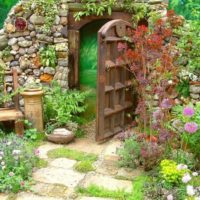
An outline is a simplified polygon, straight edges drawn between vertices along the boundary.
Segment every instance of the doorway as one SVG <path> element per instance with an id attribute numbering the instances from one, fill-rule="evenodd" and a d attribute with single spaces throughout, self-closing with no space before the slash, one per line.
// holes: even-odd
<path id="1" fill-rule="evenodd" d="M 89 23 L 82 27 L 80 31 L 80 46 L 79 75 L 79 79 L 80 87 L 81 91 L 88 91 L 89 89 L 90 93 L 89 96 L 86 101 L 87 105 L 86 111 L 83 115 L 84 119 L 89 122 L 95 120 L 96 118 L 96 101 L 97 91 L 96 93 L 97 85 L 97 73 L 98 51 L 98 32 L 100 29 L 108 20 L 104 19 L 102 20 L 96 20 Z"/>

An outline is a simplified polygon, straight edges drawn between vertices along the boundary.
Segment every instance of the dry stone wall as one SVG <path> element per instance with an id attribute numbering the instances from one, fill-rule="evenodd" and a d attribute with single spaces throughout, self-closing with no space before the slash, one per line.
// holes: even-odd
<path id="1" fill-rule="evenodd" d="M 68 89 L 68 51 L 67 27 L 68 21 L 68 0 L 61 0 L 61 2 L 58 9 L 59 11 L 55 18 L 55 21 L 51 29 L 48 33 L 44 33 L 41 29 L 45 22 L 44 16 L 40 16 L 34 13 L 34 10 L 23 10 L 22 5 L 27 1 L 22 0 L 11 10 L 5 22 L 4 29 L 0 31 L 0 50 L 3 50 L 7 45 L 10 52 L 10 56 L 2 56 L 2 60 L 6 63 L 7 68 L 16 67 L 21 74 L 19 78 L 19 84 L 22 86 L 34 82 L 38 83 L 42 82 L 45 83 L 49 83 L 53 79 L 57 80 L 63 88 Z M 58 59 L 56 68 L 42 66 L 41 62 L 39 58 L 39 49 L 47 45 L 54 45 Z M 16 29 L 15 22 L 17 18 L 22 18 L 26 21 L 27 25 L 24 31 L 19 31 Z M 9 76 L 4 78 L 6 78 L 6 82 L 12 84 L 12 77 Z M 8 90 L 11 90 L 11 87 L 8 87 Z"/>

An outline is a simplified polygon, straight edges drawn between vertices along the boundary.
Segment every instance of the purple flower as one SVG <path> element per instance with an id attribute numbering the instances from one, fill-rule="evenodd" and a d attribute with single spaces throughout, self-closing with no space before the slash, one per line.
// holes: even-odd
<path id="1" fill-rule="evenodd" d="M 198 129 L 198 125 L 194 122 L 187 122 L 184 127 L 185 131 L 192 134 L 193 133 L 195 133 Z"/>
<path id="2" fill-rule="evenodd" d="M 161 108 L 166 109 L 170 109 L 172 107 L 172 103 L 171 103 L 170 99 L 166 98 L 162 100 L 161 104 Z"/>
<path id="3" fill-rule="evenodd" d="M 186 173 L 188 174 L 186 174 L 182 177 L 182 181 L 183 183 L 187 183 L 192 179 L 190 175 L 191 174 Z"/>
<path id="4" fill-rule="evenodd" d="M 153 112 L 153 116 L 154 120 L 162 120 L 164 116 L 164 113 L 159 109 Z"/>
<path id="5" fill-rule="evenodd" d="M 193 108 L 189 107 L 185 107 L 183 111 L 183 115 L 190 117 L 191 117 L 195 114 L 195 110 Z"/>

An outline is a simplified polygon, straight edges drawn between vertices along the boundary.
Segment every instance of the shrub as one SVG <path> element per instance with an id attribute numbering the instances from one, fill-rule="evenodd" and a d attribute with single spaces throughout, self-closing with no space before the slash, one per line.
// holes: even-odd
<path id="1" fill-rule="evenodd" d="M 44 99 L 44 119 L 46 124 L 47 132 L 51 132 L 54 128 L 62 126 L 67 126 L 67 122 L 68 123 L 72 121 L 77 121 L 79 117 L 78 114 L 79 114 L 85 111 L 86 107 L 85 102 L 85 100 L 89 93 L 87 92 L 82 92 L 75 90 L 71 90 L 65 91 L 60 87 L 58 83 L 54 82 L 53 81 L 52 86 L 53 87 L 47 88 L 46 93 Z"/>
<path id="2" fill-rule="evenodd" d="M 29 181 L 32 174 L 32 170 L 37 160 L 36 156 L 32 151 L 28 150 L 25 144 L 24 140 L 14 135 L 10 135 L 0 140 L 0 192 L 4 192 L 8 191 L 17 192 L 20 190 L 26 189 L 28 186 L 28 181 Z"/>

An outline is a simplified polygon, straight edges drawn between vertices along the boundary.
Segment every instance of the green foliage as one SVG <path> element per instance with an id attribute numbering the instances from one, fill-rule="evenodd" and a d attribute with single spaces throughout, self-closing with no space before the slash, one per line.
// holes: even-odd
<path id="1" fill-rule="evenodd" d="M 5 20 L 8 14 L 8 13 L 12 7 L 13 6 L 19 1 L 17 0 L 0 0 L 0 11 L 1 15 L 0 22 L 0 30 L 3 26 L 4 20 Z"/>
<path id="2" fill-rule="evenodd" d="M 81 188 L 80 186 L 77 190 L 77 192 L 83 195 L 85 195 L 95 197 L 110 198 L 122 200 L 129 200 L 126 198 L 130 196 L 130 193 L 128 193 L 122 190 L 117 190 L 115 191 L 109 190 L 105 188 L 94 185 L 90 185 L 90 186 L 86 188 Z"/>
<path id="3" fill-rule="evenodd" d="M 189 80 L 179 80 L 181 81 L 177 84 L 176 89 L 180 97 L 182 96 L 186 98 L 190 96 L 190 84 Z"/>
<path id="4" fill-rule="evenodd" d="M 50 150 L 48 153 L 48 157 L 51 158 L 67 158 L 79 161 L 86 161 L 86 160 L 91 162 L 95 162 L 97 160 L 97 156 L 94 154 L 90 154 L 83 152 L 69 149 L 65 148 L 57 148 L 59 149 Z"/>
<path id="5" fill-rule="evenodd" d="M 86 134 L 86 133 L 83 129 L 79 128 L 75 131 L 75 134 L 76 138 L 84 138 Z"/>
<path id="6" fill-rule="evenodd" d="M 93 166 L 91 161 L 85 160 L 86 161 L 81 161 L 76 164 L 75 165 L 74 167 L 76 171 L 83 173 L 87 173 L 88 172 L 96 170 L 95 169 Z"/>
<path id="7" fill-rule="evenodd" d="M 147 4 L 141 3 L 136 3 L 136 1 L 134 0 L 125 0 L 118 2 L 120 1 L 114 0 L 103 0 L 99 2 L 96 2 L 96 0 L 83 0 L 80 2 L 84 3 L 83 7 L 83 11 L 80 11 L 74 14 L 74 16 L 75 20 L 79 20 L 84 16 L 96 15 L 97 16 L 102 16 L 105 14 L 111 15 L 112 13 L 113 8 L 116 7 L 121 8 L 128 12 L 128 13 L 133 14 L 132 19 L 132 20 L 136 25 L 138 23 L 140 19 L 144 19 L 146 17 L 149 10 L 149 8 Z"/>
<path id="8" fill-rule="evenodd" d="M 200 21 L 187 21 L 184 26 L 175 31 L 177 35 L 179 35 L 180 38 L 177 44 L 177 46 L 180 50 L 180 55 L 179 62 L 181 66 L 181 67 L 185 68 L 191 72 L 197 74 L 197 75 L 200 74 L 200 65 L 199 67 L 200 59 L 200 39 L 199 35 L 200 29 Z M 182 61 L 186 62 L 186 66 L 184 65 L 183 65 Z"/>
<path id="9" fill-rule="evenodd" d="M 83 9 L 83 11 L 78 12 L 74 14 L 74 16 L 75 20 L 79 20 L 82 18 L 80 17 L 92 15 L 102 16 L 106 13 L 108 13 L 110 15 L 112 14 L 112 10 L 113 6 L 115 6 L 117 2 L 116 0 L 103 0 L 98 3 L 96 3 L 96 0 L 82 0 L 80 1 L 84 4 Z"/>
<path id="10" fill-rule="evenodd" d="M 55 48 L 52 46 L 46 46 L 48 47 L 44 47 L 40 49 L 39 53 L 42 64 L 45 67 L 51 67 L 55 68 L 57 63 L 57 60 Z"/>
<path id="11" fill-rule="evenodd" d="M 182 15 L 187 19 L 196 20 L 200 20 L 200 0 L 170 0 L 169 3 L 169 9 L 174 9 L 177 14 Z"/>
<path id="12" fill-rule="evenodd" d="M 44 16 L 45 20 L 45 23 L 43 27 L 41 28 L 43 32 L 48 33 L 51 29 L 55 20 L 55 18 L 58 13 L 58 7 L 60 0 L 29 0 L 31 1 L 27 1 L 24 5 L 24 7 L 27 11 L 27 12 L 32 9 L 34 12 L 35 13 L 41 16 Z"/>
<path id="13" fill-rule="evenodd" d="M 27 120 L 24 120 L 25 129 L 25 133 L 24 134 L 25 138 L 33 140 L 36 140 L 38 135 L 37 129 L 33 128 L 32 127 L 32 123 Z"/>
<path id="14" fill-rule="evenodd" d="M 1 159 L 0 170 L 0 192 L 4 192 L 8 191 L 17 192 L 20 190 L 25 190 L 28 186 L 28 181 L 29 181 L 32 174 L 32 170 L 35 164 L 37 159 L 33 152 L 28 149 L 23 139 L 20 138 L 15 135 L 9 135 L 0 140 L 0 155 Z"/>
<path id="15" fill-rule="evenodd" d="M 79 117 L 78 118 L 78 114 L 84 112 L 86 108 L 85 104 L 85 99 L 89 93 L 87 92 L 82 92 L 74 90 L 72 90 L 64 91 L 56 82 L 52 82 L 52 87 L 46 89 L 46 92 L 44 98 L 44 118 L 46 125 L 47 131 L 49 131 L 53 129 L 54 128 L 62 126 L 66 126 L 68 122 L 72 121 L 76 121 Z"/>
<path id="16" fill-rule="evenodd" d="M 36 168 L 46 168 L 48 165 L 48 161 L 47 161 L 43 159 L 38 158 L 35 165 Z"/>
<path id="17" fill-rule="evenodd" d="M 135 137 L 134 136 L 130 138 L 125 140 L 124 145 L 123 143 L 123 148 L 119 149 L 118 153 L 121 158 L 119 162 L 120 166 L 125 166 L 135 168 L 139 165 L 138 161 L 140 156 L 141 147 L 139 143 L 137 142 Z"/>
<path id="18" fill-rule="evenodd" d="M 180 183 L 183 176 L 187 171 L 188 173 L 188 169 L 184 169 L 178 170 L 177 167 L 177 163 L 171 160 L 162 160 L 161 164 L 160 165 L 161 169 L 160 172 L 161 176 L 166 182 L 167 183 L 174 185 L 172 184 L 178 184 Z"/>

